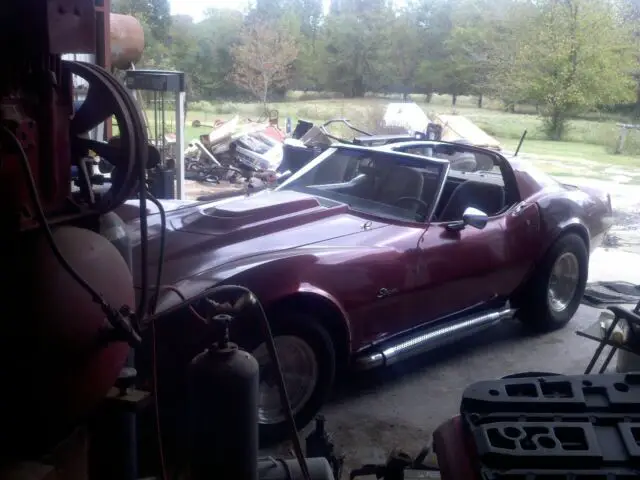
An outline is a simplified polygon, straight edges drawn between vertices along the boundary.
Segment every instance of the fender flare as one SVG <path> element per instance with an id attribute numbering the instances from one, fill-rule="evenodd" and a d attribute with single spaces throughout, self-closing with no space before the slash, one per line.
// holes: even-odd
<path id="1" fill-rule="evenodd" d="M 577 234 L 585 243 L 588 253 L 590 250 L 591 236 L 588 228 L 578 217 L 573 217 L 558 225 L 558 231 L 546 248 L 544 254 L 546 253 L 551 246 L 562 236 L 571 233 Z"/>
<path id="2" fill-rule="evenodd" d="M 574 217 L 561 223 L 557 228 L 554 234 L 541 250 L 532 267 L 518 288 L 512 293 L 512 298 L 517 299 L 525 292 L 529 283 L 536 273 L 540 262 L 544 258 L 555 243 L 563 236 L 572 233 L 579 235 L 583 239 L 588 252 L 590 244 L 590 235 L 588 229 L 579 218 Z"/>
<path id="3" fill-rule="evenodd" d="M 330 335 L 336 342 L 336 352 L 340 360 L 347 361 L 351 353 L 352 341 L 352 330 L 348 313 L 334 295 L 323 289 L 308 283 L 301 283 L 298 288 L 290 292 L 279 296 L 266 299 L 264 306 L 267 311 L 276 311 L 281 308 L 308 308 L 310 302 L 313 306 L 313 313 L 317 314 L 320 308 L 320 315 L 324 318 L 323 326 L 327 328 Z"/>

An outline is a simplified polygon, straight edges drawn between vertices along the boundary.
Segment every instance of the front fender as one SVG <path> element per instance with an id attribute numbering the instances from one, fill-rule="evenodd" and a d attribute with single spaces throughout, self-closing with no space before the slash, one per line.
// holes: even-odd
<path id="1" fill-rule="evenodd" d="M 326 289 L 314 284 L 305 274 L 318 262 L 318 257 L 311 252 L 292 256 L 290 252 L 287 256 L 270 257 L 246 262 L 236 262 L 221 269 L 215 269 L 181 281 L 166 290 L 160 297 L 157 312 L 160 316 L 168 315 L 185 307 L 182 295 L 188 304 L 205 297 L 215 287 L 221 285 L 240 285 L 252 291 L 265 309 L 302 296 L 308 299 L 316 298 L 335 313 L 334 317 L 339 317 L 349 343 L 351 339 L 351 328 L 348 313 L 338 299 Z"/>

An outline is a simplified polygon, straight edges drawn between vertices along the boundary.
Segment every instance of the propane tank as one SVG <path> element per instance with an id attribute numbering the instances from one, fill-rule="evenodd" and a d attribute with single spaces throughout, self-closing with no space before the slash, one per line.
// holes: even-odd
<path id="1" fill-rule="evenodd" d="M 2 396 L 0 400 L 0 444 L 4 455 L 37 456 L 59 442 L 100 404 L 118 377 L 130 349 L 126 342 L 104 342 L 105 314 L 86 291 L 68 272 L 53 253 L 45 234 L 40 231 L 21 235 L 19 247 L 7 251 L 3 263 L 4 289 L 0 294 L 4 318 L 13 319 L 5 323 L 0 342 L 0 374 L 3 384 L 19 394 Z M 120 254 L 105 238 L 90 230 L 62 225 L 53 231 L 53 238 L 59 251 L 71 267 L 112 306 L 134 305 L 135 295 L 131 274 Z M 28 294 L 31 301 L 19 301 Z"/>
<path id="2" fill-rule="evenodd" d="M 232 479 L 257 480 L 258 432 L 258 404 L 259 368 L 256 359 L 247 352 L 239 349 L 237 345 L 229 341 L 229 324 L 232 319 L 229 315 L 217 315 L 213 321 L 224 323 L 224 337 L 219 341 L 193 359 L 189 367 L 188 376 L 189 454 L 190 480 L 208 480 L 222 477 Z"/>

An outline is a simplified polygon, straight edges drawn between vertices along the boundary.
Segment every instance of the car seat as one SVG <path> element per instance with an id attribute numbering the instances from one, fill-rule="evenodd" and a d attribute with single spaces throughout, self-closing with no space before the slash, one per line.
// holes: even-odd
<path id="1" fill-rule="evenodd" d="M 505 201 L 504 189 L 501 186 L 472 181 L 465 181 L 455 188 L 439 217 L 438 221 L 454 221 L 461 220 L 464 212 L 467 208 L 472 207 L 476 208 L 484 212 L 488 215 L 493 215 L 497 213 L 504 207 Z"/>
<path id="2" fill-rule="evenodd" d="M 389 171 L 381 180 L 380 184 L 374 193 L 372 200 L 391 205 L 395 205 L 400 198 L 407 197 L 422 199 L 422 194 L 424 183 L 424 179 L 421 173 L 414 169 L 407 167 L 392 167 Z M 420 207 L 417 203 L 413 205 L 409 203 L 415 211 Z"/>

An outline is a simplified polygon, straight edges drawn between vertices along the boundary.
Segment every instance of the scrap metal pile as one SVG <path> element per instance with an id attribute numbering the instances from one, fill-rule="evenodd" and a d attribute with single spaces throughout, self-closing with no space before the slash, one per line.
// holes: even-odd
<path id="1" fill-rule="evenodd" d="M 417 139 L 440 139 L 442 127 L 434 123 L 429 123 L 421 130 L 392 125 L 394 134 L 377 135 L 358 128 L 345 118 L 332 119 L 319 126 L 301 119 L 289 136 L 277 126 L 277 121 L 259 122 L 248 120 L 242 121 L 238 115 L 227 121 L 216 121 L 211 127 L 211 132 L 191 141 L 185 151 L 185 179 L 214 185 L 231 184 L 237 188 L 208 195 L 206 199 L 219 198 L 246 188 L 255 191 L 272 187 L 300 169 L 334 143 L 374 146 Z M 334 132 L 336 124 L 349 134 L 344 137 L 338 136 Z M 204 126 L 201 122 L 195 121 L 194 126 Z"/>

